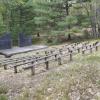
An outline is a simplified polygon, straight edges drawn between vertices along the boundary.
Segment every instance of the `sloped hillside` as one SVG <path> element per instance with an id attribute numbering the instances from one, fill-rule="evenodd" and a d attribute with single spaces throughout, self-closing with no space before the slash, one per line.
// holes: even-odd
<path id="1" fill-rule="evenodd" d="M 72 63 L 66 64 L 62 66 L 47 74 L 46 78 L 42 81 L 40 86 L 38 87 L 36 92 L 34 96 L 34 100 L 100 100 L 100 52 L 97 52 L 90 55 L 79 56 L 74 57 L 74 61 Z"/>
<path id="2" fill-rule="evenodd" d="M 1 67 L 0 72 L 0 100 L 100 100 L 100 53 L 100 49 L 96 52 L 91 53 L 93 54 L 84 54 L 86 55 L 79 54 L 74 56 L 72 62 L 67 62 L 66 64 L 66 58 L 63 65 L 59 66 L 55 65 L 55 67 L 51 67 L 50 70 L 46 71 L 44 70 L 42 73 L 40 72 L 34 76 L 31 76 L 28 71 L 23 73 L 14 74 L 12 70 L 10 70 L 4 71 Z"/>

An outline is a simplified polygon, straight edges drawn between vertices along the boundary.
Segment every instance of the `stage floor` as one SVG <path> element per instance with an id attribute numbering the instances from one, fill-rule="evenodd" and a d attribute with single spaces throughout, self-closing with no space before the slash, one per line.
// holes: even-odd
<path id="1" fill-rule="evenodd" d="M 34 51 L 44 49 L 48 47 L 49 46 L 41 45 L 31 45 L 33 46 L 20 47 L 14 47 L 10 49 L 2 50 L 0 50 L 0 55 L 3 55 L 7 58 L 17 54 L 31 52 L 29 51 Z"/>

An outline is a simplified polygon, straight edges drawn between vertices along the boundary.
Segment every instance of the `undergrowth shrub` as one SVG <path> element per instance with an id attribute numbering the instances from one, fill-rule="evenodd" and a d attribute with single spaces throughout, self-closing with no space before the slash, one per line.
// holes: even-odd
<path id="1" fill-rule="evenodd" d="M 1 95 L 0 96 L 0 100 L 8 100 L 7 96 L 3 94 Z"/>
<path id="2" fill-rule="evenodd" d="M 4 85 L 1 85 L 0 88 L 0 94 L 6 94 L 8 91 L 8 87 Z"/>

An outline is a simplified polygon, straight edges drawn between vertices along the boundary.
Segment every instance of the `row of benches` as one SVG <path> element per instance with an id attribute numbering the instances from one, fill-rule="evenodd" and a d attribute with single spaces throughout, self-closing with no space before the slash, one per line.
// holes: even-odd
<path id="1" fill-rule="evenodd" d="M 22 57 L 22 58 L 11 58 L 11 59 L 7 59 L 8 60 L 2 61 L 2 63 L 6 64 L 7 65 L 10 64 L 9 62 L 11 62 L 11 65 L 13 61 L 14 63 L 17 63 L 18 61 L 21 62 L 21 61 L 24 61 L 29 59 L 29 60 L 34 58 L 37 58 L 42 56 L 35 57 L 34 55 L 33 56 L 30 56 L 29 57 L 27 56 L 27 57 Z M 62 52 L 62 50 L 64 51 L 65 48 L 65 52 L 67 50 L 69 52 L 70 49 L 73 49 L 71 47 L 73 47 L 74 45 L 76 45 L 76 44 L 72 44 L 70 45 L 70 49 L 69 49 L 69 46 L 68 45 L 67 46 L 66 45 L 61 49 L 58 50 L 58 52 Z M 54 54 L 56 52 L 57 53 L 57 49 L 56 50 L 51 50 L 47 52 L 46 50 L 45 53 L 47 56 L 48 54 Z M 66 49 L 65 47 L 67 47 Z M 75 46 L 74 49 L 75 49 Z M 78 45 L 78 44 L 77 44 Z M 79 48 L 79 47 L 78 47 Z"/>
<path id="2" fill-rule="evenodd" d="M 14 72 L 16 73 L 18 72 L 17 70 L 18 66 L 24 66 L 23 68 L 24 70 L 31 69 L 32 75 L 36 74 L 35 73 L 35 66 L 37 66 L 44 63 L 46 66 L 46 70 L 50 69 L 49 68 L 49 62 L 52 61 L 57 61 L 60 66 L 62 64 L 61 61 L 63 57 L 68 57 L 69 55 L 69 60 L 72 61 L 73 54 L 74 55 L 78 53 L 82 52 L 82 54 L 85 54 L 86 50 L 87 52 L 89 49 L 92 54 L 92 50 L 95 49 L 97 52 L 99 44 L 98 42 L 97 42 L 90 44 L 87 42 L 84 43 L 80 43 L 74 44 L 76 43 L 69 45 L 65 45 L 61 47 L 63 48 L 57 49 L 57 48 L 53 50 L 47 51 L 45 51 L 45 55 L 43 56 L 34 56 L 34 55 L 32 56 L 20 58 L 16 58 L 12 60 L 13 59 L 7 59 L 7 60 L 3 62 L 4 61 L 1 61 L 1 65 L 4 66 L 4 69 L 7 69 L 7 67 L 12 68 L 14 68 Z M 26 68 L 25 66 L 26 64 Z"/>
<path id="3" fill-rule="evenodd" d="M 61 46 L 61 48 L 53 48 L 49 50 L 48 49 L 44 51 L 39 53 L 38 51 L 36 54 L 36 55 L 33 55 L 19 58 L 9 58 L 5 60 L 5 59 L 0 61 L 1 64 L 3 65 L 7 64 L 6 65 L 14 63 L 16 63 L 27 60 L 29 59 L 29 60 L 34 58 L 38 58 L 42 56 L 49 55 L 57 53 L 64 51 L 65 51 L 69 52 L 73 47 L 75 50 L 75 47 L 80 48 L 78 47 L 79 43 L 76 44 L 75 42 L 74 44 Z M 39 54 L 41 53 L 44 55 Z M 39 56 L 36 56 L 37 54 Z"/>
<path id="4" fill-rule="evenodd" d="M 46 70 L 50 69 L 49 68 L 49 62 L 52 61 L 57 61 L 59 66 L 60 65 L 62 64 L 61 61 L 62 63 L 61 59 L 69 56 L 69 60 L 72 61 L 73 54 L 74 55 L 78 53 L 80 52 L 75 52 L 76 50 L 75 51 L 71 51 L 68 53 L 60 54 L 60 53 L 48 56 L 47 56 L 40 58 L 33 60 L 35 61 L 31 60 L 26 62 L 23 64 L 28 64 L 28 66 L 23 68 L 24 70 L 29 69 L 31 69 L 32 75 L 36 74 L 35 73 L 35 67 L 41 65 L 39 64 L 43 64 L 43 62 L 46 66 Z M 83 54 L 86 52 L 83 53 L 83 51 L 87 51 L 90 50 L 90 53 L 94 48 L 96 51 L 98 46 L 93 46 L 89 45 L 87 48 L 87 49 L 82 50 L 82 54 Z M 17 64 L 19 65 L 15 65 L 14 68 L 15 73 L 17 73 L 17 67 L 21 65 L 24 65 L 22 64 Z M 80 47 L 80 49 L 81 49 L 81 48 Z M 29 66 L 29 64 L 30 64 L 30 65 Z"/>

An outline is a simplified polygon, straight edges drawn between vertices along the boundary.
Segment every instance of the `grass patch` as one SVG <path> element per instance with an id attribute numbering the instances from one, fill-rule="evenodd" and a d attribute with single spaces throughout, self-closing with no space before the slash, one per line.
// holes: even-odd
<path id="1" fill-rule="evenodd" d="M 97 52 L 91 55 L 85 56 L 76 56 L 74 59 L 76 58 L 77 59 L 68 65 L 69 66 L 67 69 L 66 65 L 64 70 L 59 70 L 49 73 L 45 79 L 43 80 L 41 84 L 38 88 L 34 96 L 34 100 L 77 100 L 79 98 L 80 98 L 79 100 L 88 100 L 86 99 L 90 100 L 94 99 L 95 100 L 100 100 L 94 98 L 100 98 L 94 93 L 99 93 L 100 87 L 100 67 L 99 69 L 100 61 L 100 57 Z M 93 62 L 97 61 L 96 62 L 96 63 Z"/>
<path id="2" fill-rule="evenodd" d="M 1 95 L 0 96 L 0 100 L 8 100 L 7 96 L 3 94 Z"/>
<path id="3" fill-rule="evenodd" d="M 29 90 L 24 88 L 22 91 L 22 92 L 18 98 L 18 99 L 15 100 L 31 100 L 29 99 L 30 97 L 30 91 Z"/>
<path id="4" fill-rule="evenodd" d="M 100 56 L 96 56 L 94 55 L 87 58 L 88 61 L 98 61 L 96 62 L 100 61 Z"/>
<path id="5" fill-rule="evenodd" d="M 97 80 L 99 80 L 99 74 L 100 74 L 97 67 L 96 69 L 95 66 L 88 65 L 86 66 L 82 66 L 78 69 L 74 69 L 74 68 L 70 70 L 67 70 L 70 72 L 64 71 L 60 71 L 61 74 L 62 72 L 62 78 L 60 75 L 60 78 L 58 72 L 50 74 L 44 81 L 38 89 L 34 97 L 35 99 L 33 100 L 57 100 L 55 99 L 60 100 L 72 100 L 72 97 L 76 96 L 74 95 L 79 95 L 80 100 L 86 100 L 85 96 L 86 97 L 88 96 L 88 98 L 92 99 L 92 96 L 87 95 L 88 94 L 92 94 L 87 90 L 89 89 L 94 90 L 95 84 L 97 84 L 99 86 L 97 83 Z M 78 99 L 77 98 L 73 99 L 74 100 Z M 85 92 L 85 95 L 84 94 Z"/>
<path id="6" fill-rule="evenodd" d="M 0 94 L 7 94 L 8 90 L 8 87 L 4 85 L 0 85 Z"/>

